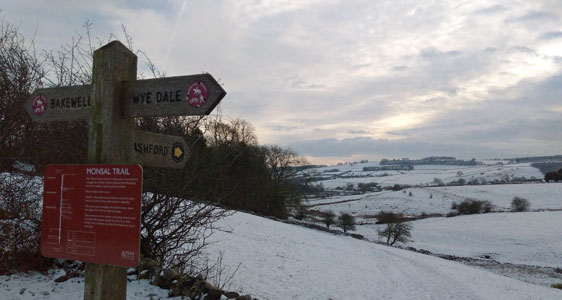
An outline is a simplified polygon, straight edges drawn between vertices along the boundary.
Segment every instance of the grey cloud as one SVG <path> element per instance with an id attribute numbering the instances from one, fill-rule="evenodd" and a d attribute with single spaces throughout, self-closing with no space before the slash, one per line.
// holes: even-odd
<path id="1" fill-rule="evenodd" d="M 300 128 L 299 126 L 295 126 L 279 125 L 272 125 L 271 128 L 272 130 L 277 131 L 292 131 Z"/>
<path id="2" fill-rule="evenodd" d="M 395 71 L 405 71 L 409 69 L 411 69 L 407 66 L 402 65 L 400 66 L 396 66 L 392 67 L 392 70 Z"/>
<path id="3" fill-rule="evenodd" d="M 322 84 L 317 84 L 309 83 L 304 80 L 300 79 L 296 79 L 289 83 L 291 87 L 299 89 L 306 89 L 304 90 L 310 89 L 314 89 L 314 90 L 327 88 L 327 86 Z"/>
<path id="4" fill-rule="evenodd" d="M 551 21 L 555 21 L 560 20 L 558 16 L 552 13 L 540 11 L 528 11 L 528 12 L 520 16 L 512 18 L 508 18 L 506 21 L 507 23 L 526 22 L 538 22 Z"/>
<path id="5" fill-rule="evenodd" d="M 350 130 L 348 131 L 347 132 L 347 133 L 354 134 L 370 134 L 371 132 L 363 130 Z"/>
<path id="6" fill-rule="evenodd" d="M 459 55 L 461 55 L 463 51 L 455 50 L 443 52 L 435 48 L 431 47 L 430 48 L 426 48 L 421 50 L 419 55 L 425 58 L 432 59 L 437 58 L 437 59 L 445 57 L 451 57 Z"/>
<path id="7" fill-rule="evenodd" d="M 424 141 L 412 139 L 398 140 L 387 140 L 362 137 L 338 140 L 336 139 L 325 139 L 305 141 L 291 144 L 291 148 L 295 149 L 299 154 L 320 157 L 346 156 L 359 155 L 370 158 L 383 158 L 418 157 L 434 155 L 451 155 L 465 158 L 474 157 L 486 157 L 486 155 L 498 155 L 497 151 L 491 147 L 461 144 L 447 143 L 437 143 L 429 141 Z"/>
<path id="8" fill-rule="evenodd" d="M 443 114 L 430 123 L 413 129 L 387 132 L 387 134 L 398 136 L 399 140 L 374 139 L 367 137 L 359 137 L 343 139 L 322 139 L 303 141 L 292 143 L 291 147 L 301 154 L 319 157 L 343 157 L 357 155 L 367 158 L 383 158 L 418 157 L 432 155 L 449 155 L 464 158 L 481 157 L 505 157 L 527 155 L 544 155 L 557 153 L 562 146 L 562 124 L 559 113 L 551 109 L 560 105 L 559 96 L 562 92 L 562 73 L 541 82 L 529 80 L 507 90 L 503 91 L 502 95 L 516 93 L 519 97 L 511 99 L 498 98 L 483 102 L 468 104 L 461 109 Z M 435 98 L 430 100 L 438 103 L 447 99 Z"/>
<path id="9" fill-rule="evenodd" d="M 540 38 L 544 40 L 549 40 L 562 38 L 562 31 L 555 31 L 551 32 L 545 32 L 540 35 Z"/>
<path id="10" fill-rule="evenodd" d="M 492 6 L 475 11 L 474 14 L 481 15 L 489 15 L 499 13 L 507 10 L 507 8 L 505 6 L 498 4 Z"/>
<path id="11" fill-rule="evenodd" d="M 535 50 L 525 46 L 515 46 L 511 48 L 516 51 L 525 53 L 530 54 L 535 54 L 536 52 Z"/>

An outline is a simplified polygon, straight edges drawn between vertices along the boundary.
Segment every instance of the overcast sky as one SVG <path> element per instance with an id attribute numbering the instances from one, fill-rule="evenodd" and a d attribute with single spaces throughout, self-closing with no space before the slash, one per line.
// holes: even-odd
<path id="1" fill-rule="evenodd" d="M 0 8 L 5 21 L 20 25 L 20 31 L 27 37 L 34 36 L 39 49 L 55 49 L 83 30 L 82 25 L 87 18 L 93 23 L 93 34 L 105 38 L 111 33 L 119 33 L 124 24 L 138 48 L 143 50 L 170 76 L 209 72 L 223 83 L 227 94 L 221 105 L 223 113 L 230 118 L 243 118 L 255 126 L 260 143 L 291 147 L 314 163 L 332 163 L 352 160 L 447 155 L 462 158 L 486 158 L 562 154 L 562 0 L 464 1 L 287 0 L 123 1 L 3 0 Z"/>

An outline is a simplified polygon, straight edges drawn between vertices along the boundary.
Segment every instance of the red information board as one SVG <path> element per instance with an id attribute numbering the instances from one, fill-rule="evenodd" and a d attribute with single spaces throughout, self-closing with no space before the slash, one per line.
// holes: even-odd
<path id="1" fill-rule="evenodd" d="M 41 251 L 44 256 L 119 266 L 134 267 L 138 265 L 140 246 L 140 214 L 142 183 L 142 168 L 138 165 L 110 164 L 86 165 L 48 165 L 45 170 L 41 242 Z"/>

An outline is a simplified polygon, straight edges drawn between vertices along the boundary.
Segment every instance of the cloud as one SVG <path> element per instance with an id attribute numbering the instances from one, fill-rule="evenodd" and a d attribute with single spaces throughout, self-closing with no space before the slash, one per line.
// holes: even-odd
<path id="1" fill-rule="evenodd" d="M 540 38 L 545 40 L 549 40 L 558 39 L 562 38 L 562 31 L 553 31 L 551 32 L 545 32 L 540 35 Z"/>
<path id="2" fill-rule="evenodd" d="M 509 23 L 522 22 L 547 22 L 558 21 L 560 17 L 555 14 L 547 12 L 541 11 L 527 11 L 522 15 L 515 17 L 510 18 L 505 21 Z"/>
<path id="3" fill-rule="evenodd" d="M 474 14 L 479 15 L 490 15 L 499 13 L 508 10 L 505 6 L 498 4 L 491 6 L 485 8 L 479 9 L 474 12 Z"/>
<path id="4" fill-rule="evenodd" d="M 363 135 L 367 134 L 371 134 L 371 132 L 363 130 L 351 130 L 347 131 L 348 133 L 353 134 L 359 134 Z"/>
<path id="5" fill-rule="evenodd" d="M 559 1 L 550 0 L 490 3 L 484 0 L 470 1 L 461 5 L 454 1 L 423 3 L 418 1 L 326 0 L 289 1 L 283 0 L 262 1 L 246 0 L 200 1 L 171 0 L 155 4 L 149 0 L 135 1 L 67 2 L 60 0 L 49 2 L 22 0 L 6 0 L 6 15 L 29 27 L 28 32 L 33 32 L 37 19 L 39 49 L 54 48 L 68 40 L 88 16 L 94 24 L 94 35 L 105 37 L 111 32 L 119 32 L 121 24 L 125 24 L 137 47 L 143 50 L 171 76 L 208 72 L 221 79 L 228 94 L 220 105 L 224 114 L 234 118 L 241 117 L 255 125 L 261 143 L 303 146 L 303 151 L 325 155 L 367 155 L 375 149 L 385 149 L 386 156 L 420 156 L 417 151 L 456 155 L 472 153 L 511 153 L 517 148 L 529 152 L 536 145 L 537 153 L 545 150 L 542 145 L 556 145 L 555 111 L 559 114 L 560 76 L 562 68 L 560 19 L 562 11 Z M 179 14 L 185 3 L 184 14 Z"/>

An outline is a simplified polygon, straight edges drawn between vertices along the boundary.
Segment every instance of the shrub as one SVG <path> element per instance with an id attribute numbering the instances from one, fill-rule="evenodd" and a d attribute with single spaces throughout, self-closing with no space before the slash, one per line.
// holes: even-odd
<path id="1" fill-rule="evenodd" d="M 519 212 L 528 211 L 530 207 L 530 203 L 528 199 L 518 197 L 514 197 L 511 203 L 511 205 L 512 211 Z"/>
<path id="2" fill-rule="evenodd" d="M 14 272 L 34 270 L 41 271 L 46 271 L 54 260 L 43 257 L 40 253 L 40 222 L 41 181 L 33 177 L 15 174 L 6 174 L 0 174 L 0 275 Z"/>
<path id="3" fill-rule="evenodd" d="M 453 203 L 452 201 L 451 208 L 452 209 L 458 209 L 458 204 L 454 201 Z"/>
<path id="4" fill-rule="evenodd" d="M 562 291 L 562 283 L 557 283 L 559 284 L 554 284 L 550 286 L 553 288 L 561 289 Z"/>
<path id="5" fill-rule="evenodd" d="M 399 221 L 404 219 L 403 215 L 394 213 L 393 212 L 381 211 L 376 215 L 377 219 L 377 224 L 383 224 L 394 223 L 399 222 Z"/>
<path id="6" fill-rule="evenodd" d="M 470 214 L 487 213 L 491 211 L 493 206 L 491 202 L 487 201 L 482 201 L 466 198 L 468 199 L 463 200 L 459 205 L 458 203 L 457 209 L 459 214 Z"/>
<path id="7" fill-rule="evenodd" d="M 490 213 L 492 210 L 493 206 L 491 202 L 489 201 L 482 201 L 481 212 L 484 213 Z"/>

